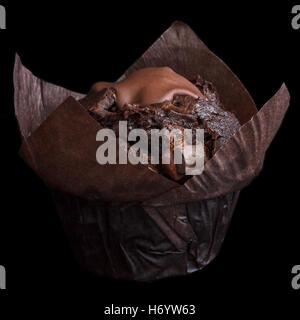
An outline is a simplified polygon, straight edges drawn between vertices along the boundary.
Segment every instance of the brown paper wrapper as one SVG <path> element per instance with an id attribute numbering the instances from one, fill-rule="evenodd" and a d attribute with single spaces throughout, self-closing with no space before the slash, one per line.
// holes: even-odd
<path id="1" fill-rule="evenodd" d="M 124 74 L 120 79 L 141 68 L 167 66 L 189 79 L 199 73 L 204 78 L 214 83 L 227 110 L 234 112 L 242 125 L 240 129 L 206 164 L 202 174 L 191 178 L 183 186 L 151 171 L 144 165 L 99 165 L 96 161 L 96 151 L 100 144 L 95 139 L 100 126 L 77 101 L 84 95 L 53 85 L 37 78 L 23 66 L 17 55 L 14 74 L 15 94 L 15 110 L 22 137 L 21 155 L 52 191 L 60 215 L 74 252 L 80 264 L 89 271 L 118 278 L 145 281 L 185 274 L 201 269 L 215 257 L 223 241 L 240 191 L 260 172 L 266 151 L 279 128 L 289 104 L 289 93 L 284 83 L 279 90 L 258 112 L 251 97 L 239 80 L 225 64 L 209 50 L 187 25 L 176 21 Z"/>

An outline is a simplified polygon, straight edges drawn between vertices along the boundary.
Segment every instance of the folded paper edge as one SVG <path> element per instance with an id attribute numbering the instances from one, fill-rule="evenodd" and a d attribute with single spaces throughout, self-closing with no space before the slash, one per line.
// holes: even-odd
<path id="1" fill-rule="evenodd" d="M 45 81 L 37 77 L 28 69 L 23 65 L 20 56 L 16 52 L 13 76 L 14 88 L 14 96 L 15 112 L 18 122 L 19 128 L 23 137 L 26 138 L 36 129 L 40 126 L 40 125 L 69 95 L 76 99 L 80 99 L 84 95 L 53 84 Z M 26 121 L 27 117 L 31 117 L 30 121 Z M 50 98 L 48 92 L 52 93 Z"/>

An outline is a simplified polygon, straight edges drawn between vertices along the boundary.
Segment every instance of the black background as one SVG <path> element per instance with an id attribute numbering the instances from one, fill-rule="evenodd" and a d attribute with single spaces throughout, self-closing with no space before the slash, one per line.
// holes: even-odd
<path id="1" fill-rule="evenodd" d="M 137 5 L 99 2 L 91 4 L 84 2 L 66 5 L 49 1 L 36 4 L 0 1 L 7 9 L 7 30 L 0 30 L 0 114 L 1 150 L 0 265 L 5 265 L 7 272 L 7 290 L 0 295 L 0 304 L 10 297 L 13 305 L 26 300 L 26 311 L 35 312 L 37 303 L 43 302 L 51 305 L 47 312 L 55 311 L 58 305 L 67 305 L 68 310 L 96 311 L 96 319 L 102 319 L 105 305 L 197 304 L 197 318 L 201 319 L 204 312 L 214 313 L 220 311 L 225 315 L 241 315 L 252 313 L 257 316 L 275 314 L 281 311 L 290 312 L 299 305 L 300 291 L 291 289 L 292 266 L 300 263 L 300 223 L 298 203 L 299 178 L 297 149 L 299 136 L 298 129 L 299 103 L 298 82 L 300 47 L 300 30 L 293 30 L 291 24 L 293 3 L 274 4 L 263 7 L 261 3 L 241 3 L 237 5 L 186 1 L 179 5 L 174 2 L 163 7 L 166 2 L 141 2 Z M 283 81 L 291 93 L 291 104 L 280 130 L 267 153 L 263 171 L 241 194 L 233 219 L 220 254 L 211 264 L 201 271 L 191 275 L 148 284 L 116 281 L 91 275 L 80 269 L 73 257 L 47 188 L 18 157 L 20 139 L 16 120 L 14 115 L 12 74 L 15 51 L 19 53 L 25 66 L 40 78 L 78 92 L 87 92 L 92 83 L 100 80 L 115 81 L 176 19 L 188 23 L 208 47 L 226 63 L 241 80 L 250 93 L 259 108 L 278 90 Z"/>

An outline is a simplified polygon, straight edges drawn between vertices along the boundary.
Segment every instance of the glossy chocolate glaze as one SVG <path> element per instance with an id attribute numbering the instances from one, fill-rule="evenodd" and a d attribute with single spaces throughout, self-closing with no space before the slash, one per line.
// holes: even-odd
<path id="1" fill-rule="evenodd" d="M 147 105 L 155 103 L 159 103 L 167 100 L 171 101 L 174 95 L 188 95 L 197 98 L 204 98 L 204 97 L 197 87 L 185 78 L 178 74 L 168 67 L 161 67 L 157 68 L 144 68 L 133 73 L 122 81 L 113 83 L 107 82 L 98 82 L 92 87 L 92 91 L 97 92 L 105 88 L 114 88 L 117 92 L 117 104 L 120 109 L 126 104 L 134 104 Z"/>

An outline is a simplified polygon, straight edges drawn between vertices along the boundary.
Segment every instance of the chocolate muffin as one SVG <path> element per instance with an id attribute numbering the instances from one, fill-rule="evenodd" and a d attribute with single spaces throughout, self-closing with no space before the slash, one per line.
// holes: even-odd
<path id="1" fill-rule="evenodd" d="M 241 190 L 247 186 L 261 170 L 266 152 L 280 126 L 288 107 L 290 96 L 285 84 L 258 112 L 253 100 L 246 89 L 225 63 L 214 54 L 207 47 L 188 26 L 181 22 L 175 22 L 151 46 L 115 83 L 97 83 L 87 96 L 47 82 L 34 76 L 22 63 L 17 54 L 14 72 L 15 100 L 15 111 L 19 126 L 22 143 L 20 154 L 25 161 L 50 189 L 71 248 L 80 266 L 88 272 L 117 279 L 140 281 L 150 281 L 192 273 L 205 267 L 217 256 L 224 240 Z M 129 119 L 133 126 L 152 127 L 203 127 L 206 132 L 206 161 L 210 159 L 202 173 L 181 184 L 165 171 L 163 166 L 149 168 L 162 174 L 155 174 L 142 164 L 99 164 L 95 155 L 99 142 L 95 139 L 101 126 L 116 128 L 119 119 Z M 220 94 L 219 98 L 213 85 L 198 76 L 193 80 L 198 73 L 213 82 Z M 93 64 L 99 71 L 104 60 L 98 58 Z M 152 67 L 169 65 L 184 77 L 167 68 Z M 236 117 L 242 126 L 236 131 L 239 125 Z"/>
<path id="2" fill-rule="evenodd" d="M 233 113 L 226 111 L 213 84 L 198 75 L 193 79 L 189 83 L 199 90 L 198 95 L 182 94 L 175 93 L 170 99 L 159 102 L 146 104 L 138 103 L 118 103 L 117 99 L 118 95 L 118 88 L 111 87 L 109 83 L 102 83 L 109 87 L 97 90 L 97 84 L 83 99 L 78 100 L 103 127 L 112 129 L 118 138 L 119 121 L 128 120 L 128 131 L 134 129 L 141 128 L 145 130 L 149 137 L 152 129 L 167 129 L 170 131 L 174 129 L 178 129 L 182 131 L 185 129 L 204 129 L 204 162 L 208 161 L 227 140 L 237 131 L 240 126 L 239 122 Z M 149 164 L 149 169 L 153 170 L 183 184 L 190 176 L 185 176 L 182 166 L 175 164 L 172 158 L 170 164 L 162 164 L 161 157 L 159 165 Z M 174 148 L 174 141 L 171 141 L 171 154 L 173 154 Z M 172 70 L 172 74 L 176 79 L 177 75 Z M 145 68 L 143 72 L 149 72 Z M 149 147 L 150 157 L 151 157 L 150 145 Z M 164 80 L 158 79 L 158 82 Z"/>

